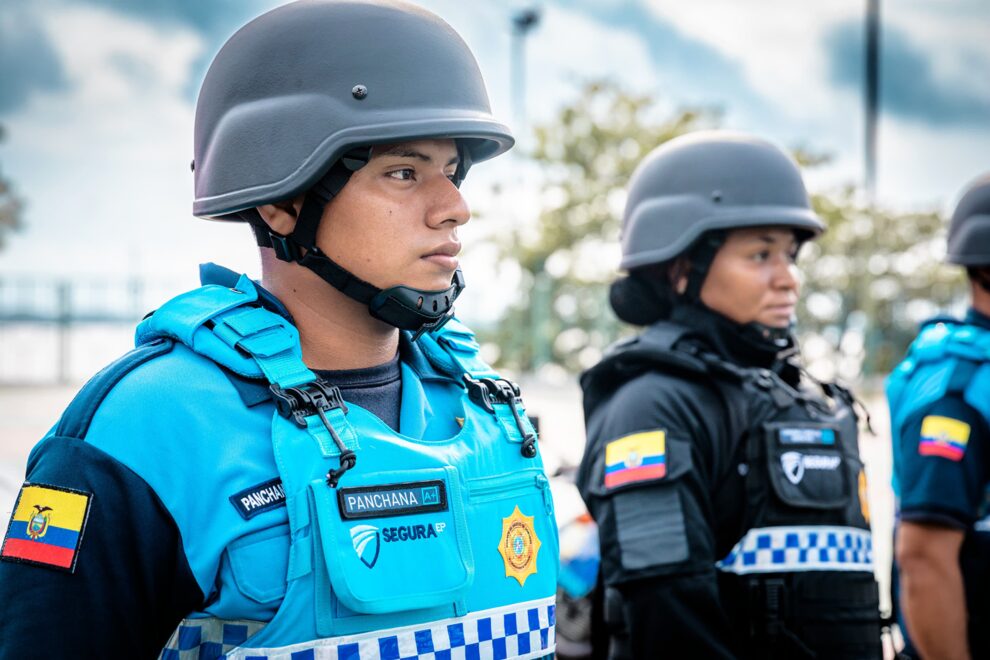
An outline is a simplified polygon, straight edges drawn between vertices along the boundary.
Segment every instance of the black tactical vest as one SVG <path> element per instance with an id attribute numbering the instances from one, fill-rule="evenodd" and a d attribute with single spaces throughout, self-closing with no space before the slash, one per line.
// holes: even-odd
<path id="1" fill-rule="evenodd" d="M 778 658 L 879 659 L 881 655 L 878 591 L 874 577 L 865 476 L 859 456 L 857 420 L 851 394 L 835 384 L 820 385 L 821 392 L 791 385 L 771 370 L 740 367 L 704 350 L 686 327 L 660 321 L 639 336 L 616 346 L 602 361 L 583 376 L 586 415 L 609 397 L 619 385 L 648 370 L 658 370 L 704 381 L 719 392 L 727 409 L 711 413 L 727 415 L 730 437 L 714 442 L 726 455 L 715 459 L 727 474 L 714 474 L 715 492 L 709 493 L 715 509 L 715 537 L 723 539 L 723 558 L 717 562 L 721 602 L 734 628 L 740 653 L 747 658 Z M 727 494 L 717 491 L 741 478 L 743 486 Z"/>

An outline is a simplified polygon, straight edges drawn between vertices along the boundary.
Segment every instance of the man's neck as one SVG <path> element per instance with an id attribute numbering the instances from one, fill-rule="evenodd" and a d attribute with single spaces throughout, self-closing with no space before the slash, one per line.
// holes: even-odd
<path id="1" fill-rule="evenodd" d="M 394 357 L 398 349 L 399 330 L 371 316 L 366 306 L 348 297 L 325 282 L 310 270 L 298 265 L 264 260 L 262 284 L 282 302 L 292 316 L 299 331 L 304 363 L 312 369 L 337 370 L 366 368 L 386 363 Z"/>

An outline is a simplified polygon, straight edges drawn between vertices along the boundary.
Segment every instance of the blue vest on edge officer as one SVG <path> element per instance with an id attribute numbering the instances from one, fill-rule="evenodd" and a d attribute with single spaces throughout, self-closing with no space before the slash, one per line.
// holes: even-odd
<path id="1" fill-rule="evenodd" d="M 900 620 L 907 642 L 905 657 L 944 658 L 987 657 L 990 652 L 990 534 L 988 500 L 990 481 L 990 176 L 983 177 L 968 189 L 954 211 L 948 238 L 948 261 L 967 267 L 973 303 L 965 319 L 937 318 L 926 323 L 905 358 L 888 379 L 887 392 L 891 414 L 894 463 L 894 486 L 898 501 L 895 554 L 900 579 L 894 585 L 900 608 Z"/>
<path id="2" fill-rule="evenodd" d="M 514 143 L 507 129 L 492 118 L 483 80 L 468 47 L 446 23 L 420 8 L 399 3 L 315 1 L 285 5 L 247 24 L 224 45 L 206 76 L 196 108 L 194 213 L 201 217 L 249 222 L 262 250 L 261 283 L 211 264 L 202 269 L 203 286 L 166 303 L 138 327 L 136 349 L 92 378 L 33 452 L 0 553 L 0 657 L 325 658 L 539 658 L 554 652 L 557 531 L 536 437 L 516 388 L 480 360 L 474 335 L 453 317 L 453 304 L 465 284 L 457 263 L 458 231 L 471 215 L 458 187 L 471 165 L 506 151 Z"/>

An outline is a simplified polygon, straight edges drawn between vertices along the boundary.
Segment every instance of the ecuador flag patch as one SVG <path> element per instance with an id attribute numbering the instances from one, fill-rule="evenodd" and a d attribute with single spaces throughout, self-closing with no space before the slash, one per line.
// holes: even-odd
<path id="1" fill-rule="evenodd" d="M 665 443 L 665 431 L 661 430 L 640 432 L 625 436 L 607 443 L 605 450 L 605 463 L 604 486 L 609 489 L 632 483 L 659 479 L 664 477 L 667 473 Z"/>
<path id="2" fill-rule="evenodd" d="M 40 484 L 25 483 L 20 492 L 0 553 L 1 560 L 33 564 L 73 572 L 89 513 L 92 494 L 65 488 Z"/>
<path id="3" fill-rule="evenodd" d="M 927 456 L 938 456 L 957 462 L 963 458 L 971 431 L 970 425 L 962 421 L 942 416 L 928 415 L 922 421 L 919 446 L 919 454 Z"/>

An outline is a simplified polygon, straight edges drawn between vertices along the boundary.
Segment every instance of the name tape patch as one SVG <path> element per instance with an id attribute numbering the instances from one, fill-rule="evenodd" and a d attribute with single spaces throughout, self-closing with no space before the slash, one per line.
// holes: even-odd
<path id="1" fill-rule="evenodd" d="M 825 428 L 810 428 L 792 427 L 778 429 L 778 436 L 781 444 L 826 445 L 834 445 L 836 440 L 836 434 L 833 429 Z"/>
<path id="2" fill-rule="evenodd" d="M 285 506 L 286 498 L 283 485 L 280 478 L 275 478 L 241 491 L 229 497 L 230 501 L 241 516 L 246 520 L 265 512 L 281 506 Z"/>
<path id="3" fill-rule="evenodd" d="M 20 492 L 0 553 L 0 559 L 15 562 L 33 564 L 70 572 L 74 570 L 89 514 L 92 497 L 90 493 L 50 485 L 25 483 Z"/>
<path id="4" fill-rule="evenodd" d="M 448 507 L 445 485 L 442 480 L 429 480 L 431 481 L 412 482 L 340 489 L 338 493 L 338 503 L 342 519 L 355 519 L 388 517 L 430 512 L 446 511 Z"/>

